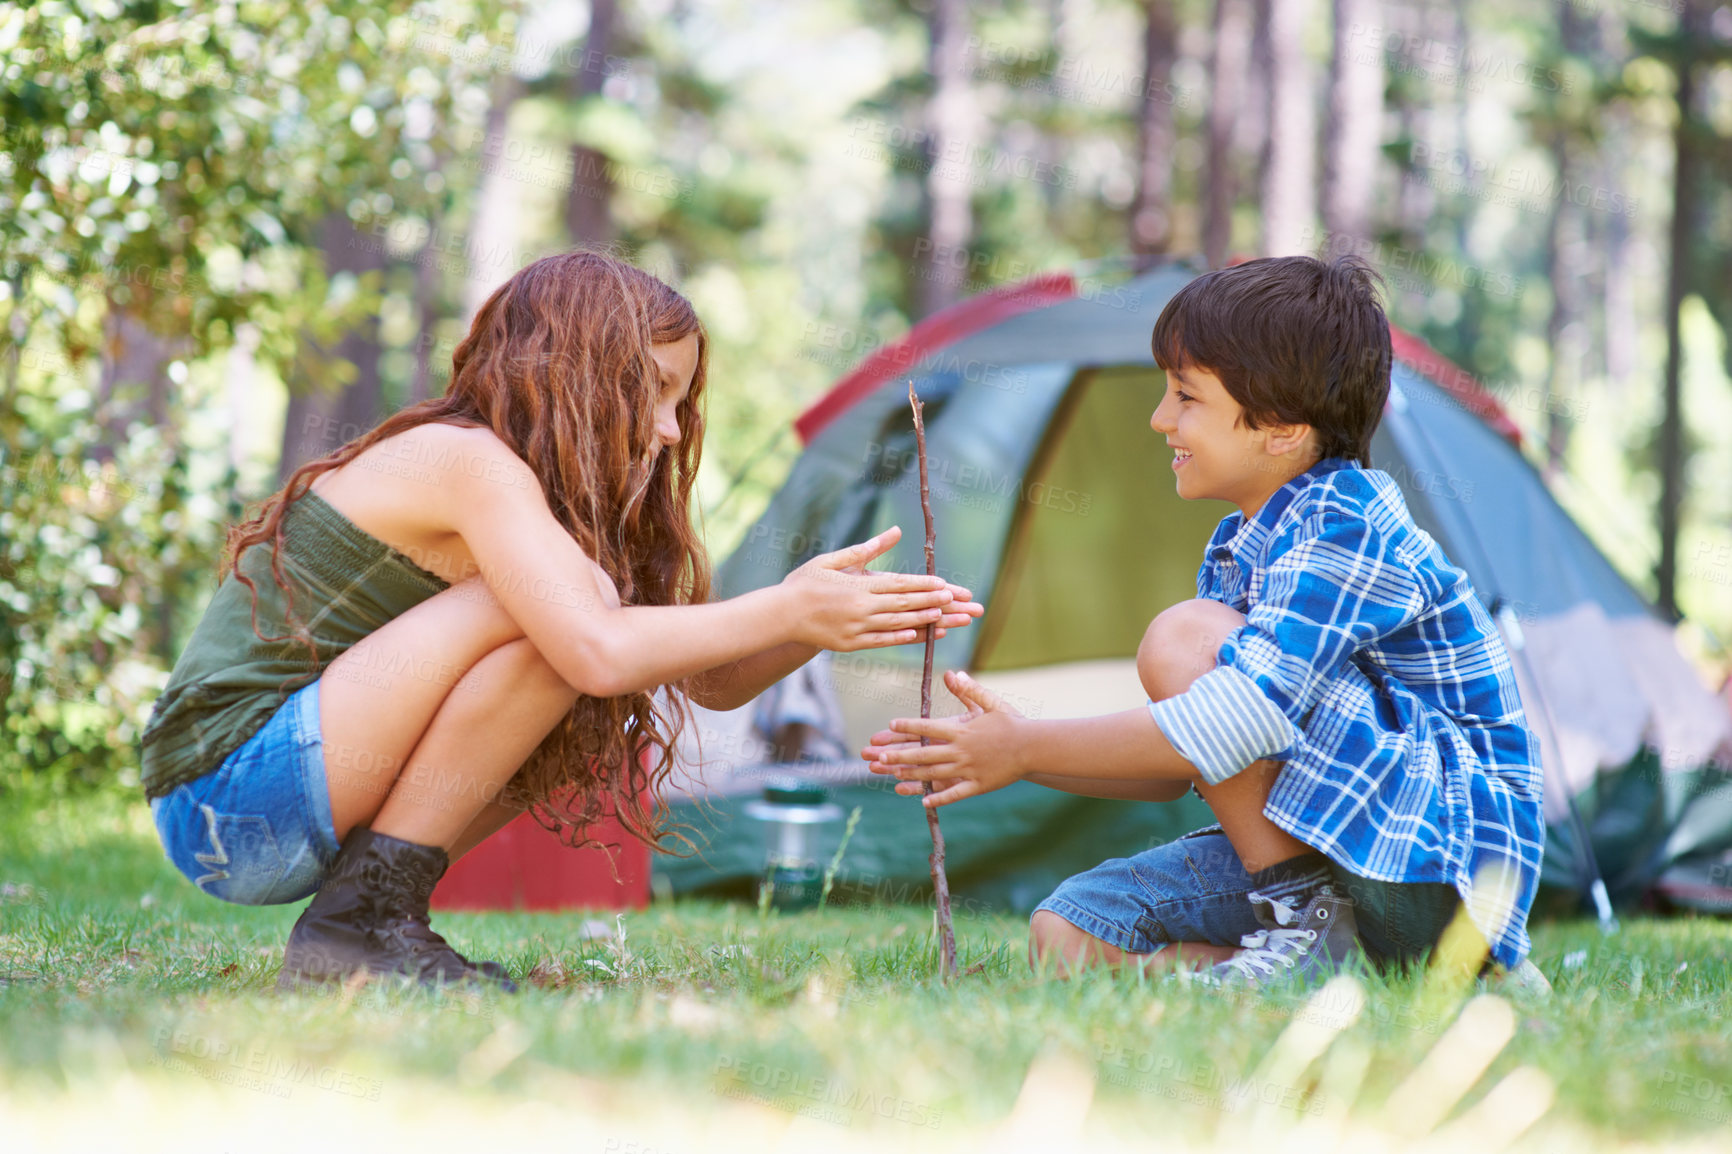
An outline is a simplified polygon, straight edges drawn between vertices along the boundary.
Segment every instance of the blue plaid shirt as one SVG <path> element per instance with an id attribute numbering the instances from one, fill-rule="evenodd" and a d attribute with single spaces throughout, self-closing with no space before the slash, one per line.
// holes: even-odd
<path id="1" fill-rule="evenodd" d="M 1197 595 L 1245 612 L 1248 622 L 1227 635 L 1212 668 L 1180 695 L 1148 705 L 1164 734 L 1212 785 L 1265 757 L 1284 762 L 1264 810 L 1271 821 L 1357 875 L 1394 883 L 1453 883 L 1500 964 L 1515 967 L 1529 950 L 1526 920 L 1536 891 L 1543 849 L 1539 744 L 1526 723 L 1506 647 L 1466 576 L 1412 520 L 1394 479 L 1344 458 L 1325 458 L 1275 492 L 1248 522 L 1238 510 L 1223 519 L 1210 539 L 1197 579 Z"/>

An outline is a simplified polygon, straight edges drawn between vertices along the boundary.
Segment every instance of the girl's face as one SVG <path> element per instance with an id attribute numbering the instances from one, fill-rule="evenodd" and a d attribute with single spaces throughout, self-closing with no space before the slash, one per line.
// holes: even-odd
<path id="1" fill-rule="evenodd" d="M 661 374 L 661 388 L 654 410 L 655 453 L 677 443 L 681 435 L 677 414 L 691 387 L 699 359 L 699 340 L 695 332 L 675 341 L 651 344 L 650 354 Z"/>

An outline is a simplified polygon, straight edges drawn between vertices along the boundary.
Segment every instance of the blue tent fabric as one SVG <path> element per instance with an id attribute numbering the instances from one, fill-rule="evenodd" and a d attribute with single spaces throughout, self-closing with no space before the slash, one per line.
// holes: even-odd
<path id="1" fill-rule="evenodd" d="M 905 389 L 893 385 L 874 392 L 821 432 L 796 463 L 786 482 L 737 550 L 718 568 L 719 594 L 727 598 L 775 582 L 812 557 L 867 537 L 895 523 L 903 527 L 903 539 L 874 567 L 905 572 L 924 571 L 923 517 L 919 501 L 912 416 Z M 970 386 L 966 370 L 947 370 L 918 378 L 917 392 L 925 406 L 933 502 L 946 557 L 964 560 L 939 566 L 944 576 L 968 587 L 979 601 L 991 596 L 1015 502 L 1001 499 L 1006 486 L 1017 489 L 1073 379 L 1073 364 L 1016 365 L 1014 372 L 995 372 L 991 383 Z M 960 629 L 939 640 L 935 659 L 941 667 L 966 667 L 977 635 Z M 908 661 L 910 648 L 883 651 L 886 659 Z"/>
<path id="2" fill-rule="evenodd" d="M 1409 366 L 1397 363 L 1392 373 L 1391 402 L 1382 426 L 1389 431 L 1398 455 L 1391 465 L 1411 508 L 1422 503 L 1431 509 L 1437 540 L 1448 542 L 1451 556 L 1467 572 L 1487 606 L 1500 599 L 1521 604 L 1525 616 L 1558 614 L 1583 601 L 1595 601 L 1611 616 L 1649 615 L 1652 611 L 1549 494 L 1534 468 L 1515 447 L 1468 412 L 1439 386 L 1424 379 Z"/>

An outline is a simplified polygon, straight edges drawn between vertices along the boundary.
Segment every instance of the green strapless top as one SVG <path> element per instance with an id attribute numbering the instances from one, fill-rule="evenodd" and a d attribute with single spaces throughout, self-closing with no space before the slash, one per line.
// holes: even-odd
<path id="1" fill-rule="evenodd" d="M 326 501 L 309 491 L 291 505 L 283 518 L 282 566 L 298 620 L 308 627 L 318 653 L 314 661 L 304 640 L 263 641 L 252 627 L 252 593 L 231 573 L 223 579 L 176 665 L 141 738 L 142 781 L 147 798 L 155 798 L 213 770 L 262 726 L 292 693 L 318 679 L 331 661 L 383 624 L 447 587 L 448 583 L 352 523 Z M 258 589 L 258 632 L 273 638 L 288 634 L 284 595 L 271 574 L 269 544 L 254 544 L 244 551 L 238 565 Z"/>

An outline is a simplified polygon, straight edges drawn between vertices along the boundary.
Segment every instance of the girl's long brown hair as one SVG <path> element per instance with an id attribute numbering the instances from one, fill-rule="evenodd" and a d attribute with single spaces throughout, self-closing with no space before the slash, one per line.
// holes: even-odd
<path id="1" fill-rule="evenodd" d="M 657 278 L 600 252 L 578 251 L 540 259 L 513 276 L 483 304 L 453 358 L 453 374 L 445 395 L 404 408 L 358 439 L 297 469 L 252 519 L 229 530 L 222 567 L 252 590 L 256 633 L 257 589 L 236 562 L 247 547 L 269 542 L 274 581 L 290 599 L 289 627 L 312 647 L 306 627 L 296 622 L 281 563 L 283 515 L 320 475 L 343 465 L 377 442 L 429 422 L 489 428 L 534 471 L 553 516 L 617 585 L 622 604 L 676 604 L 708 601 L 711 581 L 708 559 L 689 515 L 704 431 L 699 406 L 707 371 L 707 337 L 689 301 Z M 587 844 L 591 827 L 612 815 L 637 839 L 655 845 L 663 834 L 657 811 L 661 788 L 674 765 L 676 741 L 689 716 L 682 682 L 658 697 L 644 691 L 607 699 L 581 696 L 516 774 L 507 795 L 569 844 Z M 663 386 L 650 345 L 697 335 L 700 353 L 690 391 L 678 410 L 680 442 L 654 455 L 653 409 Z"/>

